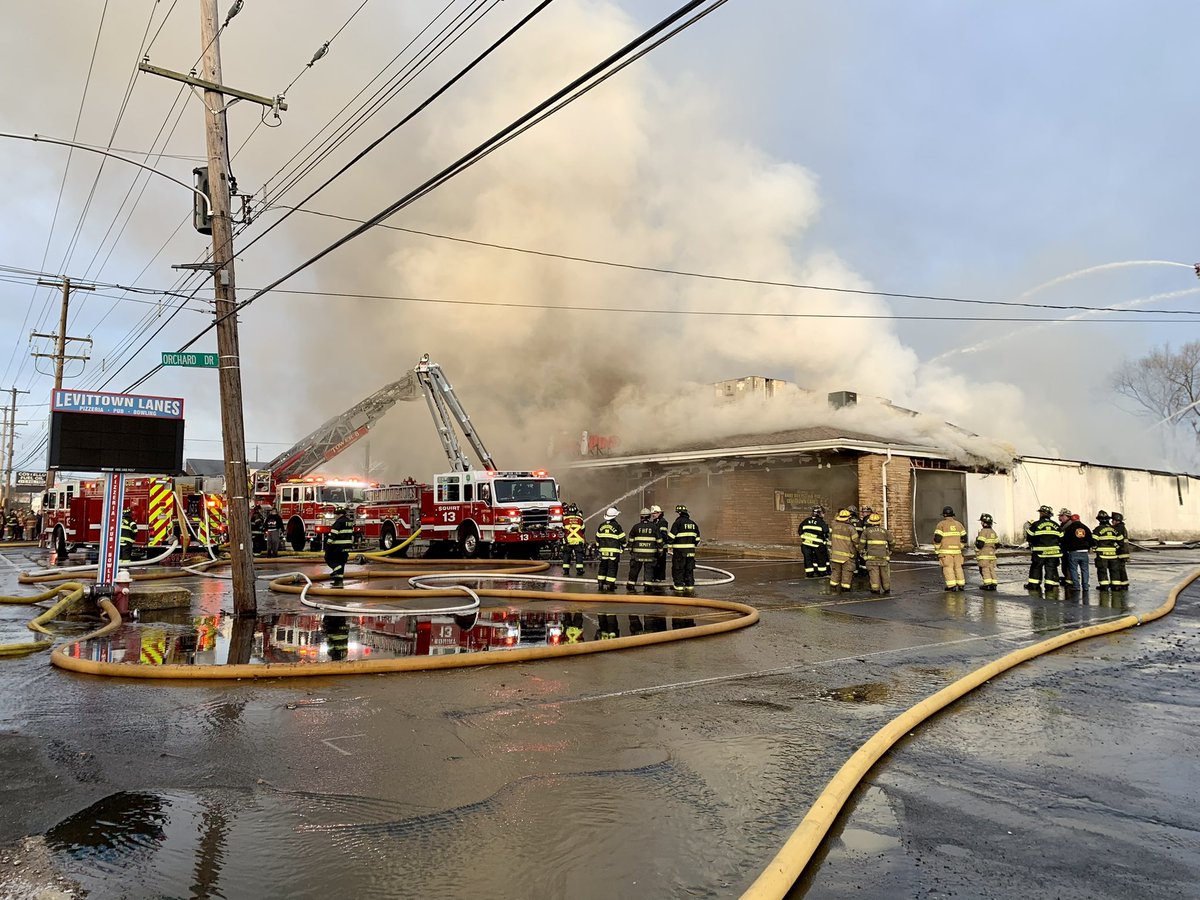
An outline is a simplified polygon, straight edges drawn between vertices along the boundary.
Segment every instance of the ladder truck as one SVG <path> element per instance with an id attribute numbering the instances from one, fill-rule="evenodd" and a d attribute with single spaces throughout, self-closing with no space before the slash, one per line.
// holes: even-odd
<path id="1" fill-rule="evenodd" d="M 413 370 L 322 425 L 253 474 L 255 502 L 274 502 L 285 523 L 287 541 L 297 551 L 310 543 L 317 548 L 335 520 L 338 507 L 350 507 L 356 511 L 356 537 L 388 550 L 420 528 L 434 555 L 455 550 L 468 558 L 497 551 L 530 556 L 561 538 L 562 507 L 556 482 L 541 470 L 499 471 L 440 366 L 425 355 Z M 432 485 L 409 480 L 401 484 L 382 486 L 357 479 L 326 478 L 312 474 L 362 437 L 396 403 L 416 400 L 420 395 L 426 400 L 451 470 L 434 478 Z M 458 437 L 459 431 L 484 468 L 474 468 Z"/>

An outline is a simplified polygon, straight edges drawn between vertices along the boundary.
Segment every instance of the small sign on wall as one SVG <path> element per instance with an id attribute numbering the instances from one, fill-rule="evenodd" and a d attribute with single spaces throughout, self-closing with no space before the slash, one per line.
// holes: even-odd
<path id="1" fill-rule="evenodd" d="M 793 490 L 784 490 L 776 489 L 774 493 L 775 499 L 775 511 L 780 512 L 800 512 L 809 513 L 814 506 L 823 505 L 824 499 L 813 491 Z"/>

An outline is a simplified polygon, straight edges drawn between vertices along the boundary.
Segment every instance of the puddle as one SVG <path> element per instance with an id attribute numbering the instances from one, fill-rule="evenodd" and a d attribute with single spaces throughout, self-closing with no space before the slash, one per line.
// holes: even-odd
<path id="1" fill-rule="evenodd" d="M 881 682 L 871 682 L 828 689 L 821 694 L 822 699 L 833 700 L 841 702 L 862 703 L 881 703 L 888 699 L 892 692 L 890 687 L 886 684 Z"/>
<path id="2" fill-rule="evenodd" d="M 304 663 L 468 653 L 600 641 L 619 637 L 695 626 L 695 610 L 663 604 L 621 604 L 619 612 L 607 612 L 595 603 L 583 605 L 560 604 L 548 611 L 543 602 L 536 611 L 514 606 L 506 608 L 488 608 L 466 615 L 375 616 L 309 613 L 280 613 L 242 620 L 232 616 L 147 616 L 139 622 L 127 624 L 111 634 L 68 646 L 66 653 L 74 658 L 139 666 Z M 734 618 L 736 613 L 705 611 L 705 622 Z"/>

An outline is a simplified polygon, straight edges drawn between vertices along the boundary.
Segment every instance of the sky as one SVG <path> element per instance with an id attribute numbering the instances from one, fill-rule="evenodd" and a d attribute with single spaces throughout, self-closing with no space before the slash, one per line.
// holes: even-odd
<path id="1" fill-rule="evenodd" d="M 389 220 L 387 225 L 494 244 L 650 267 L 768 281 L 982 300 L 1161 309 L 1197 309 L 1194 149 L 1200 122 L 1191 114 L 1200 8 L 1191 2 L 1007 2 L 734 0 Z M 701 385 L 721 379 L 766 374 L 817 392 L 850 389 L 954 423 L 1018 453 L 1200 472 L 1195 450 L 1113 395 L 1110 371 L 1157 346 L 1198 339 L 1192 316 L 1089 314 L 1064 323 L 964 322 L 945 318 L 984 315 L 1062 318 L 1073 313 L 827 292 L 685 277 L 595 265 L 376 228 L 291 279 L 253 304 L 239 317 L 249 456 L 268 459 L 329 417 L 400 376 L 426 351 L 442 364 L 501 465 L 533 465 L 586 428 L 641 450 L 747 428 L 802 426 L 830 416 L 820 404 L 802 403 L 741 423 L 710 412 Z M 245 101 L 227 110 L 238 189 L 253 196 L 255 219 L 237 238 L 239 297 L 286 273 L 352 227 L 314 212 L 361 219 L 376 213 L 674 9 L 674 2 L 557 0 L 463 80 L 270 232 L 265 230 L 534 6 L 532 0 L 502 3 L 248 2 L 220 38 L 226 83 L 262 95 L 288 94 L 280 119 Z M 201 288 L 179 313 L 173 297 L 107 288 L 75 294 L 68 334 L 93 338 L 88 362 L 68 362 L 66 388 L 125 391 L 211 322 L 210 288 L 170 267 L 203 259 L 207 239 L 190 228 L 190 193 L 119 162 L 41 143 L 0 138 L 9 188 L 0 194 L 0 388 L 19 387 L 16 468 L 43 468 L 49 361 L 28 355 L 51 349 L 28 333 L 56 328 L 59 296 L 12 269 L 157 291 Z M 142 54 L 164 68 L 188 71 L 200 55 L 197 3 L 165 0 L 46 0 L 13 8 L 0 41 L 0 131 L 78 140 L 135 156 L 183 182 L 204 156 L 202 101 L 172 82 L 132 71 Z M 451 18 L 476 9 L 479 20 L 293 185 L 291 161 L 344 109 L 353 110 Z M 443 465 L 424 404 L 396 407 L 370 437 L 375 477 L 426 476 Z M 136 386 L 138 392 L 186 398 L 188 456 L 218 456 L 220 433 L 215 373 L 165 368 Z M 365 445 L 346 453 L 346 467 L 366 469 Z M 862 410 L 852 425 L 869 433 L 871 411 Z M 328 55 L 306 68 L 316 49 L 331 39 Z M 211 331 L 193 349 L 216 349 Z"/>

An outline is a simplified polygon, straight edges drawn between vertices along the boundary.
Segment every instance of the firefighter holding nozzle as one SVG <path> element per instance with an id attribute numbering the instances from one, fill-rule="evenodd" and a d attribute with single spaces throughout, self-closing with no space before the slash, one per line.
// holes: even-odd
<path id="1" fill-rule="evenodd" d="M 349 519 L 349 510 L 343 507 L 338 509 L 336 518 L 333 523 L 324 543 L 324 560 L 331 570 L 331 584 L 338 588 L 343 584 L 345 569 L 353 543 L 353 525 Z"/>

